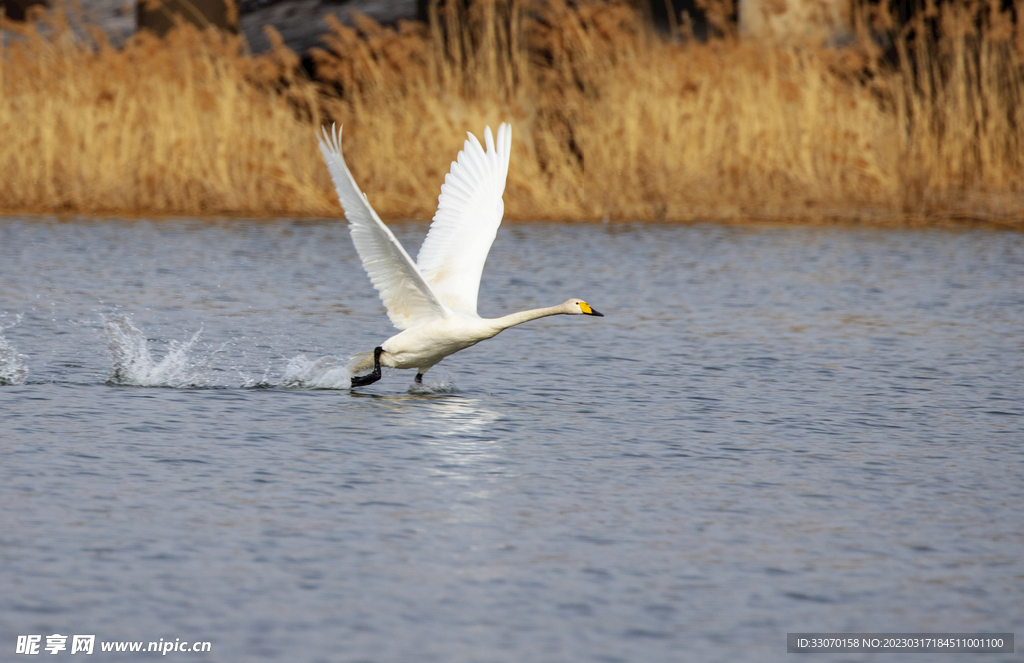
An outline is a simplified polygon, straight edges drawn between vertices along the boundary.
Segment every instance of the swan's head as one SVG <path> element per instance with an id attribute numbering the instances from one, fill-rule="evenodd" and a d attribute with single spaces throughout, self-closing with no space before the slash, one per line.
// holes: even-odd
<path id="1" fill-rule="evenodd" d="M 600 317 L 604 317 L 603 314 L 595 310 L 586 302 L 580 299 L 575 298 L 569 300 L 563 304 L 564 312 L 571 315 L 588 315 Z"/>

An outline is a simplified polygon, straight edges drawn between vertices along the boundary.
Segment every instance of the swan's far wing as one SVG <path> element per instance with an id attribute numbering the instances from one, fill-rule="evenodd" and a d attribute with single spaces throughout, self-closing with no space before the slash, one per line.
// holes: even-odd
<path id="1" fill-rule="evenodd" d="M 502 199 L 507 177 L 511 147 L 511 126 L 503 122 L 498 128 L 497 141 L 493 139 L 490 128 L 485 129 L 486 152 L 474 135 L 470 134 L 446 178 L 439 197 L 439 205 L 428 234 L 419 252 L 417 264 L 421 272 L 443 304 L 454 310 L 475 315 L 480 281 L 484 265 L 502 218 L 504 209 Z"/>
<path id="2" fill-rule="evenodd" d="M 340 150 L 340 132 L 334 129 L 329 134 L 324 127 L 318 141 L 349 224 L 353 241 L 364 267 L 387 309 L 390 320 L 400 331 L 445 316 L 446 310 L 402 246 L 372 208 L 348 169 Z"/>

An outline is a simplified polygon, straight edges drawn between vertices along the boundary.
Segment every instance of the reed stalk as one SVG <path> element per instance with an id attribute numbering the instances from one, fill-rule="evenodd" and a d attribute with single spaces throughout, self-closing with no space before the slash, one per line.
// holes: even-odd
<path id="1" fill-rule="evenodd" d="M 388 29 L 360 16 L 352 27 L 335 22 L 314 57 L 316 80 L 299 73 L 298 58 L 279 42 L 269 56 L 249 57 L 240 38 L 182 26 L 162 41 L 140 34 L 116 50 L 98 36 L 78 38 L 56 10 L 40 27 L 24 29 L 0 49 L 0 209 L 43 213 L 340 216 L 314 137 L 315 128 L 330 121 L 345 125 L 345 156 L 372 203 L 385 218 L 430 218 L 441 182 L 468 129 L 478 133 L 484 124 L 513 122 L 513 162 L 505 197 L 507 218 L 562 220 L 720 220 L 795 219 L 814 222 L 847 219 L 873 223 L 938 223 L 956 219 L 979 219 L 1024 228 L 1023 29 L 995 5 L 970 0 L 932 8 L 901 29 L 882 14 L 858 16 L 859 42 L 842 49 L 741 40 L 728 30 L 706 44 L 652 34 L 636 10 L 620 2 L 566 4 L 563 0 L 479 0 L 466 7 L 460 2 L 434 3 L 429 24 L 403 23 Z"/>

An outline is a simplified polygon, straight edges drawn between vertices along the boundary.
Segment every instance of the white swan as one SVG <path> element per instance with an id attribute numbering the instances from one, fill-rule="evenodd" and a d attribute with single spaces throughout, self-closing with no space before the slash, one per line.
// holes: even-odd
<path id="1" fill-rule="evenodd" d="M 496 143 L 488 126 L 484 131 L 486 151 L 471 133 L 440 190 L 439 206 L 415 264 L 371 206 L 348 170 L 340 149 L 340 130 L 322 131 L 318 141 L 349 223 L 354 243 L 364 267 L 386 307 L 391 322 L 401 331 L 370 352 L 362 353 L 352 368 L 355 374 L 372 368 L 370 374 L 351 378 L 352 387 L 371 384 L 381 378 L 381 365 L 402 369 L 418 368 L 415 380 L 420 383 L 425 372 L 446 357 L 526 321 L 557 314 L 603 316 L 584 301 L 573 298 L 558 306 L 520 312 L 494 319 L 482 319 L 477 313 L 477 297 L 482 270 L 504 212 L 502 197 L 507 177 L 511 145 L 511 127 L 504 123 L 499 126 Z"/>

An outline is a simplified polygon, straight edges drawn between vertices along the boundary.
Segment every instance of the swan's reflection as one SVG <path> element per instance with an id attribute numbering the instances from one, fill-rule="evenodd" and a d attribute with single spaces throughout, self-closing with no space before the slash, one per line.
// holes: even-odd
<path id="1" fill-rule="evenodd" d="M 444 466 L 449 467 L 456 465 L 464 467 L 486 463 L 500 462 L 504 455 L 503 448 L 495 434 L 495 424 L 502 418 L 499 412 L 486 406 L 482 400 L 447 394 L 427 394 L 416 392 L 407 395 L 392 397 L 384 397 L 384 407 L 411 424 L 414 420 L 422 442 L 444 457 Z"/>
<path id="2" fill-rule="evenodd" d="M 447 397 L 431 400 L 427 408 L 430 417 L 426 420 L 434 430 L 434 434 L 443 437 L 490 437 L 492 425 L 501 418 L 499 413 L 483 405 L 479 399 Z M 472 441 L 495 445 L 495 440 L 484 440 L 478 439 Z"/>

